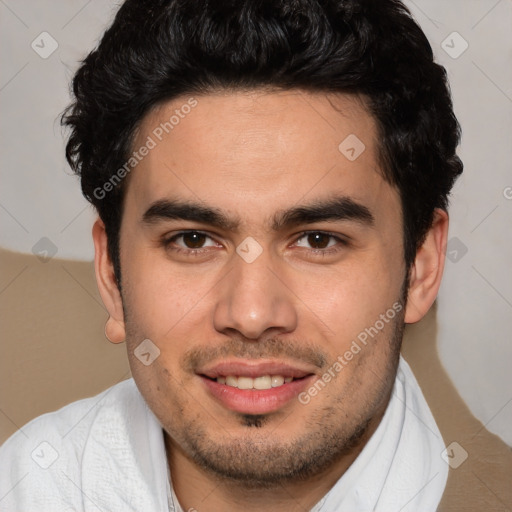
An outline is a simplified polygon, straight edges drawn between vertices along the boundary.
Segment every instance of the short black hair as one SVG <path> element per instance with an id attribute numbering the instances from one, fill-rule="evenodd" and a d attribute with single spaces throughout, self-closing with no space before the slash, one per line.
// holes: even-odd
<path id="1" fill-rule="evenodd" d="M 73 79 L 74 100 L 62 115 L 62 124 L 71 129 L 65 155 L 73 170 L 80 176 L 83 194 L 96 208 L 106 227 L 109 252 L 119 286 L 121 282 L 119 239 L 126 179 L 105 194 L 96 194 L 126 162 L 131 152 L 135 132 L 143 117 L 159 104 L 185 94 L 206 94 L 221 90 L 273 89 L 355 94 L 363 98 L 378 127 L 379 163 L 384 179 L 399 189 L 404 223 L 404 256 L 407 269 L 413 263 L 417 250 L 432 224 L 435 208 L 447 209 L 448 195 L 463 166 L 456 153 L 461 130 L 454 114 L 445 68 L 434 62 L 432 49 L 426 37 L 405 6 L 398 0 L 126 0 L 95 50 L 85 58 Z"/>

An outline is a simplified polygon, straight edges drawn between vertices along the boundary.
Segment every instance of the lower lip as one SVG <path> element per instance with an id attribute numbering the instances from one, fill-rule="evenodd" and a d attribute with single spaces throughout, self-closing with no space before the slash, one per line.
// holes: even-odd
<path id="1" fill-rule="evenodd" d="M 227 408 L 234 411 L 245 414 L 264 414 L 274 412 L 281 408 L 299 395 L 310 383 L 314 377 L 314 374 L 267 390 L 243 390 L 223 384 L 205 377 L 201 376 L 201 378 L 211 395 L 219 401 Z"/>

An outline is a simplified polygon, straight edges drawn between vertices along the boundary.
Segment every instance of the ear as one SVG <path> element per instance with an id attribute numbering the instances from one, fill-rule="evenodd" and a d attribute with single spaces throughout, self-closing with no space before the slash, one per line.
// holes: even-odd
<path id="1" fill-rule="evenodd" d="M 437 208 L 434 213 L 434 220 L 421 247 L 417 250 L 415 261 L 411 268 L 409 276 L 409 286 L 405 317 L 405 323 L 415 323 L 423 318 L 434 302 L 438 293 L 444 268 L 449 221 L 447 212 Z"/>
<path id="2" fill-rule="evenodd" d="M 107 247 L 107 236 L 104 223 L 98 218 L 93 226 L 92 232 L 95 248 L 95 271 L 98 288 L 103 302 L 110 316 L 105 327 L 105 336 L 113 343 L 122 343 L 125 339 L 125 331 L 124 316 L 121 297 L 115 276 L 113 265 Z"/>

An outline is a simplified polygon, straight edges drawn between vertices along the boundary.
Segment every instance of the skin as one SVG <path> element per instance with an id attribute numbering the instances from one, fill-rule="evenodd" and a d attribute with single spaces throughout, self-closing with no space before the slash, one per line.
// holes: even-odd
<path id="1" fill-rule="evenodd" d="M 358 97 L 301 92 L 245 91 L 196 96 L 198 105 L 141 161 L 128 178 L 120 240 L 122 295 L 117 287 L 107 250 L 104 224 L 98 219 L 93 229 L 98 287 L 110 315 L 105 331 L 112 342 L 126 341 L 132 373 L 138 388 L 163 426 L 173 487 L 184 510 L 308 510 L 326 494 L 356 458 L 379 423 L 387 405 L 395 377 L 403 325 L 421 320 L 435 300 L 443 270 L 448 221 L 446 212 L 436 211 L 434 222 L 410 270 L 406 306 L 306 406 L 294 399 L 278 410 L 255 418 L 227 409 L 209 394 L 196 372 L 200 363 L 217 362 L 227 357 L 254 360 L 276 360 L 309 366 L 317 380 L 366 328 L 374 325 L 381 315 L 401 300 L 407 274 L 403 257 L 402 216 L 398 191 L 383 179 L 378 169 L 376 124 Z M 317 222 L 272 230 L 272 218 L 284 210 L 335 196 L 345 196 L 366 207 L 374 218 L 372 224 L 350 219 Z M 174 198 L 210 206 L 239 221 L 238 229 L 222 229 L 204 222 L 161 218 L 145 223 L 142 216 L 155 201 Z M 144 118 L 132 147 L 140 148 L 158 125 L 189 99 L 185 96 L 159 106 Z M 356 134 L 367 148 L 355 161 L 349 161 L 337 148 L 349 134 Z M 135 357 L 134 350 L 147 337 L 160 349 L 160 356 L 146 367 Z M 243 260 L 235 250 L 248 236 L 256 239 L 263 251 L 251 264 Z M 183 237 L 164 242 L 184 230 L 200 230 L 207 237 Z M 304 236 L 304 231 L 333 234 L 337 238 Z M 204 252 L 192 255 L 194 247 Z"/>

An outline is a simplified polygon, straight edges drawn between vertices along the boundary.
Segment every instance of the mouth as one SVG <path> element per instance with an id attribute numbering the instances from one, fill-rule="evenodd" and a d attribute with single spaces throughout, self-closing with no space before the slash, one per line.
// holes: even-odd
<path id="1" fill-rule="evenodd" d="M 230 410 L 245 414 L 264 414 L 277 411 L 288 404 L 314 380 L 315 375 L 308 367 L 301 368 L 287 364 L 270 361 L 254 363 L 245 361 L 233 361 L 221 363 L 209 368 L 201 370 L 198 374 L 206 388 L 208 394 L 218 403 Z"/>

